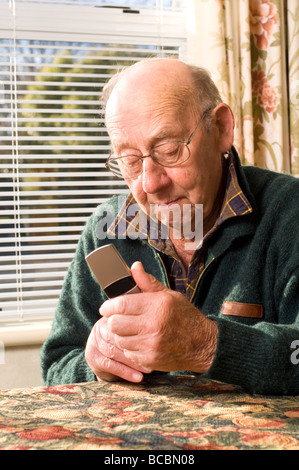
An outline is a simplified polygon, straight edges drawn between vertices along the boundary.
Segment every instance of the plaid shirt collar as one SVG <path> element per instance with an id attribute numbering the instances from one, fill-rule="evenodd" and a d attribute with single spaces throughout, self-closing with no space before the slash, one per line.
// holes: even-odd
<path id="1" fill-rule="evenodd" d="M 110 236 L 124 238 L 128 237 L 133 238 L 147 239 L 150 244 L 160 251 L 174 258 L 178 257 L 177 256 L 170 240 L 162 236 L 161 226 L 148 217 L 140 208 L 131 193 L 129 194 L 114 221 L 109 228 L 108 232 Z M 228 168 L 227 175 L 226 190 L 221 211 L 214 225 L 204 237 L 198 248 L 201 248 L 203 245 L 220 226 L 225 221 L 233 217 L 245 215 L 251 213 L 253 209 L 240 187 L 238 181 L 233 152 L 230 152 L 227 158 L 227 164 Z"/>

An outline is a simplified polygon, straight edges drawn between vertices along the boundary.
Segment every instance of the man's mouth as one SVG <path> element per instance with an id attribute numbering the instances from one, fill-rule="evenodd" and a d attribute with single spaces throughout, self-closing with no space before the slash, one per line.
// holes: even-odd
<path id="1" fill-rule="evenodd" d="M 179 204 L 180 198 L 175 198 L 177 199 L 174 199 L 156 202 L 155 205 L 159 208 L 163 208 L 167 209 L 176 204 Z"/>

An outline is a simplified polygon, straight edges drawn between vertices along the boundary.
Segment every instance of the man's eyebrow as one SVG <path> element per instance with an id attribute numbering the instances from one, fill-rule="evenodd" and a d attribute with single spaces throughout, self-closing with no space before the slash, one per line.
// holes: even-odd
<path id="1" fill-rule="evenodd" d="M 171 127 L 165 127 L 167 128 L 163 128 L 162 130 L 152 137 L 152 141 L 158 141 L 163 139 L 166 138 L 172 139 L 173 138 L 179 138 L 181 133 L 179 129 Z"/>
<path id="2" fill-rule="evenodd" d="M 180 131 L 177 129 L 175 129 L 171 126 L 162 129 L 156 134 L 154 134 L 148 138 L 149 145 L 151 148 L 156 145 L 159 141 L 167 138 L 168 139 L 174 139 L 174 138 L 178 139 L 180 136 Z M 118 151 L 121 151 L 125 149 L 133 149 L 135 145 L 132 145 L 124 140 L 122 140 L 120 136 L 114 140 L 113 144 L 113 148 Z"/>
<path id="3" fill-rule="evenodd" d="M 112 141 L 111 139 L 110 141 L 113 149 L 116 150 L 120 151 L 124 149 L 129 148 L 131 147 L 129 143 L 124 140 L 120 137 L 121 138 L 117 138 Z"/>
<path id="4" fill-rule="evenodd" d="M 112 141 L 111 139 L 111 144 L 114 149 L 120 149 L 125 146 L 125 144 L 123 140 L 119 139 L 115 140 Z"/>
<path id="5" fill-rule="evenodd" d="M 164 129 L 162 130 L 157 134 L 153 136 L 152 140 L 155 141 L 160 140 L 166 138 L 171 135 L 171 133 L 169 129 Z"/>

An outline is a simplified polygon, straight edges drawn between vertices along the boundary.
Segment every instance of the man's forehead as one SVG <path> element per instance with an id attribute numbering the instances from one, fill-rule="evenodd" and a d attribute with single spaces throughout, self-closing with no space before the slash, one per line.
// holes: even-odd
<path id="1" fill-rule="evenodd" d="M 160 87 L 155 88 L 151 87 L 149 88 L 141 84 L 138 88 L 118 88 L 113 91 L 107 103 L 106 110 L 106 119 L 108 123 L 124 120 L 128 121 L 132 120 L 133 122 L 137 119 L 150 119 L 159 121 L 162 117 L 166 116 L 177 118 L 182 115 L 191 110 L 189 106 L 193 104 L 191 97 L 190 90 L 185 87 L 179 88 L 180 87 L 164 89 Z"/>
<path id="2" fill-rule="evenodd" d="M 150 147 L 158 144 L 165 139 L 172 140 L 181 137 L 182 127 L 180 120 L 165 114 L 159 122 L 155 123 L 157 125 L 150 125 L 146 126 L 146 130 L 142 135 L 145 144 L 149 145 Z M 135 125 L 129 126 L 131 125 L 124 121 L 124 125 L 118 125 L 116 121 L 111 129 L 108 128 L 113 147 L 119 151 L 131 147 L 135 145 L 135 136 L 140 137 L 140 128 L 136 119 Z"/>
<path id="3" fill-rule="evenodd" d="M 161 95 L 156 95 L 151 97 L 146 95 L 144 99 L 132 99 L 131 97 L 122 95 L 121 99 L 111 97 L 111 101 L 109 100 L 106 110 L 106 122 L 109 133 L 113 133 L 115 137 L 120 133 L 122 134 L 134 130 L 140 130 L 146 127 L 147 131 L 154 130 L 156 139 L 162 139 L 169 136 L 172 132 L 177 133 L 183 122 L 188 125 L 188 122 L 192 113 L 187 101 L 183 96 L 172 94 L 165 94 Z"/>

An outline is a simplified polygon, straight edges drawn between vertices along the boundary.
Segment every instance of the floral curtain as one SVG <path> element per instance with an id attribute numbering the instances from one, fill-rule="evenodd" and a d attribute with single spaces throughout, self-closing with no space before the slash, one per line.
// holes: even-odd
<path id="1" fill-rule="evenodd" d="M 187 61 L 208 68 L 222 95 L 223 100 L 231 106 L 236 118 L 235 145 L 244 164 L 250 164 L 280 172 L 291 173 L 299 177 L 299 132 L 298 128 L 299 110 L 299 9 L 298 0 L 188 0 L 189 57 Z"/>

